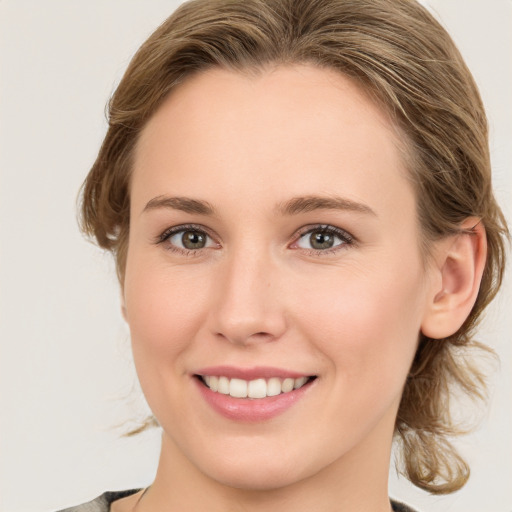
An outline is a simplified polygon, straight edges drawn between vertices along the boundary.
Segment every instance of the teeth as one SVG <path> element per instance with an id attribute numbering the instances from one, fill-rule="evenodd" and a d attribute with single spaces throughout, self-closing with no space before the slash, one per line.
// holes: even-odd
<path id="1" fill-rule="evenodd" d="M 210 376 L 212 377 L 209 377 L 209 382 L 206 381 L 206 383 L 210 388 L 213 391 L 218 391 L 219 384 L 219 380 L 218 377 L 214 376 Z"/>
<path id="2" fill-rule="evenodd" d="M 263 379 L 256 379 L 258 380 L 253 380 L 248 383 L 248 393 L 247 393 L 250 398 L 263 398 L 267 396 L 267 382 Z"/>
<path id="3" fill-rule="evenodd" d="M 303 386 L 307 381 L 308 380 L 307 377 L 302 377 L 294 380 L 294 389 L 297 389 Z M 211 388 L 211 385 L 210 386 Z"/>
<path id="4" fill-rule="evenodd" d="M 230 396 L 237 398 L 247 398 L 247 389 L 248 385 L 247 381 L 234 378 L 230 380 L 229 388 L 229 392 Z"/>
<path id="5" fill-rule="evenodd" d="M 203 381 L 212 391 L 238 398 L 250 398 L 255 399 L 276 396 L 282 393 L 287 393 L 295 389 L 298 389 L 309 381 L 309 377 L 301 377 L 296 379 L 290 378 L 281 379 L 274 377 L 267 380 L 262 378 L 249 381 L 235 378 L 231 379 L 224 376 L 202 376 Z"/>
<path id="6" fill-rule="evenodd" d="M 283 380 L 282 385 L 282 392 L 284 393 L 292 391 L 294 387 L 294 379 L 290 378 L 287 378 Z"/>
<path id="7" fill-rule="evenodd" d="M 276 396 L 280 394 L 282 392 L 281 381 L 279 378 L 270 378 L 267 383 L 267 388 L 266 395 L 269 396 Z"/>
<path id="8" fill-rule="evenodd" d="M 221 375 L 218 380 L 218 392 L 224 394 L 229 394 L 229 387 L 230 389 L 229 380 L 227 377 L 222 377 Z"/>

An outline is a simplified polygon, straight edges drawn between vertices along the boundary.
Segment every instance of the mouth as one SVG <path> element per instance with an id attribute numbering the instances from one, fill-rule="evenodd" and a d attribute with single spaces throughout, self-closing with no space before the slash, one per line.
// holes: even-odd
<path id="1" fill-rule="evenodd" d="M 310 395 L 318 376 L 292 371 L 287 369 L 264 366 L 257 366 L 249 368 L 228 366 L 212 366 L 207 368 L 198 369 L 192 374 L 202 397 L 213 410 L 229 420 L 244 423 L 261 423 L 280 416 Z"/>
<path id="2" fill-rule="evenodd" d="M 238 378 L 231 378 L 221 375 L 194 375 L 205 387 L 218 394 L 228 395 L 234 398 L 253 400 L 262 399 L 290 393 L 305 386 L 314 380 L 317 376 L 303 376 L 295 378 L 288 377 L 286 378 L 273 377 L 267 378 L 258 378 L 250 380 L 246 380 Z"/>

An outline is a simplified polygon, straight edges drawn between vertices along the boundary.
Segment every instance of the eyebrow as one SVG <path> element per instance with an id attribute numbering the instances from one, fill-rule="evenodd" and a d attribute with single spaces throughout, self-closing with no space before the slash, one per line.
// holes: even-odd
<path id="1" fill-rule="evenodd" d="M 188 213 L 192 213 L 202 215 L 213 215 L 215 210 L 208 202 L 200 200 L 184 197 L 157 196 L 149 201 L 144 208 L 142 213 L 153 210 L 163 208 L 179 210 Z"/>
<path id="2" fill-rule="evenodd" d="M 377 216 L 375 212 L 367 205 L 344 198 L 336 196 L 313 196 L 308 196 L 296 197 L 278 205 L 277 211 L 283 215 L 296 215 L 301 213 L 305 213 L 317 210 L 345 210 Z"/>
<path id="3" fill-rule="evenodd" d="M 367 205 L 344 198 L 336 196 L 311 196 L 296 197 L 277 205 L 276 212 L 282 215 L 289 216 L 305 213 L 317 210 L 342 210 L 368 214 L 376 216 L 376 213 Z M 207 201 L 199 200 L 186 197 L 173 197 L 161 195 L 154 198 L 149 201 L 144 208 L 143 213 L 149 211 L 162 208 L 173 209 L 206 216 L 215 214 L 215 209 Z"/>

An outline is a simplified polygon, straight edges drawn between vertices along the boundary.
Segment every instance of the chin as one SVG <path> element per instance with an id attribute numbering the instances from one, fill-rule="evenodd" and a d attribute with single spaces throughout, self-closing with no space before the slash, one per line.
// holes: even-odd
<path id="1" fill-rule="evenodd" d="M 235 471 L 233 467 L 227 468 L 225 472 L 217 467 L 216 470 L 210 477 L 225 486 L 246 491 L 270 491 L 280 489 L 291 485 L 303 479 L 288 468 L 274 468 L 268 467 L 250 468 L 236 468 Z"/>
<path id="2" fill-rule="evenodd" d="M 305 468 L 303 457 L 295 457 L 291 454 L 287 454 L 277 450 L 271 453 L 253 452 L 242 457 L 234 455 L 221 458 L 217 455 L 208 460 L 202 460 L 200 469 L 209 478 L 229 487 L 247 491 L 271 491 L 289 486 L 312 475 L 316 472 L 314 468 Z"/>

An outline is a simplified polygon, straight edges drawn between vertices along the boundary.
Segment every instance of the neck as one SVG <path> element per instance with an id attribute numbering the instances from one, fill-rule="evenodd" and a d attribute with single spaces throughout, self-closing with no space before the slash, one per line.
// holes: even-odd
<path id="1" fill-rule="evenodd" d="M 343 511 L 358 512 L 391 512 L 388 494 L 388 475 L 392 432 L 388 432 L 389 442 L 383 443 L 381 431 L 367 437 L 364 443 L 320 471 L 300 480 L 277 488 L 251 489 L 231 487 L 228 483 L 219 482 L 202 472 L 190 462 L 172 440 L 164 432 L 160 460 L 156 478 L 154 483 L 138 504 L 137 512 L 153 511 L 206 510 L 210 512 L 223 512 L 228 511 L 260 512 L 277 509 L 281 512 L 309 512 L 313 510 L 325 512 L 339 512 Z"/>

